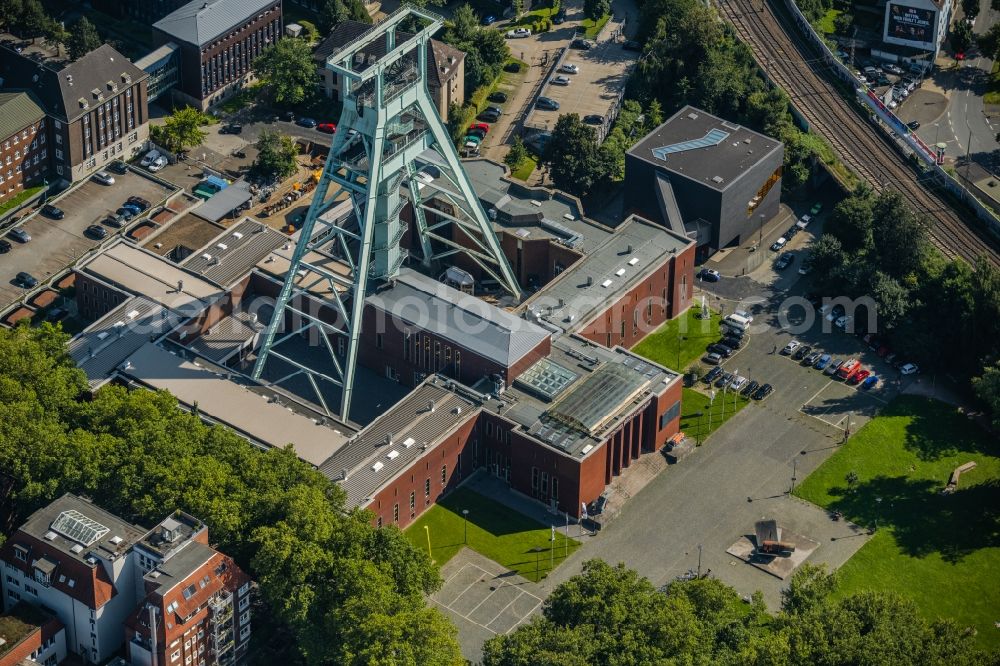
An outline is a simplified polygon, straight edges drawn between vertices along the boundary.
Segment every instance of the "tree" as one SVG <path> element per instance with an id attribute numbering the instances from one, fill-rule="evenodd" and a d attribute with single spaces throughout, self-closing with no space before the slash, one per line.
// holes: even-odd
<path id="1" fill-rule="evenodd" d="M 966 19 L 970 19 L 974 21 L 980 12 L 980 5 L 979 0 L 962 0 L 962 8 Z"/>
<path id="2" fill-rule="evenodd" d="M 162 127 L 157 127 L 155 140 L 171 152 L 184 152 L 201 144 L 204 140 L 208 133 L 201 128 L 212 123 L 212 118 L 192 107 L 184 107 L 174 111 L 166 118 Z"/>
<path id="3" fill-rule="evenodd" d="M 322 36 L 329 35 L 335 26 L 345 20 L 352 20 L 370 24 L 372 20 L 361 0 L 320 0 L 317 19 L 317 25 Z"/>
<path id="4" fill-rule="evenodd" d="M 97 31 L 96 27 L 84 16 L 79 19 L 73 26 L 70 37 L 67 44 L 71 59 L 75 61 L 102 45 L 103 41 Z"/>
<path id="5" fill-rule="evenodd" d="M 856 471 L 851 470 L 846 476 L 845 479 L 848 485 L 849 490 L 853 491 L 859 480 L 859 477 Z"/>
<path id="6" fill-rule="evenodd" d="M 800 614 L 820 606 L 836 588 L 836 579 L 835 574 L 826 572 L 825 566 L 806 563 L 793 574 L 789 587 L 782 591 L 782 610 L 790 614 Z"/>
<path id="7" fill-rule="evenodd" d="M 982 35 L 978 36 L 977 41 L 983 55 L 991 59 L 996 60 L 1000 57 L 1000 23 L 995 23 Z"/>
<path id="8" fill-rule="evenodd" d="M 3 29 L 12 31 L 17 29 L 17 25 L 23 11 L 23 4 L 22 0 L 0 0 L 0 25 Z"/>
<path id="9" fill-rule="evenodd" d="M 558 188 L 579 196 L 586 195 L 605 174 L 605 166 L 602 161 L 594 130 L 590 127 L 582 123 L 578 115 L 576 113 L 560 115 L 552 132 L 552 138 L 547 144 L 545 162 L 548 166 L 554 183 Z"/>
<path id="10" fill-rule="evenodd" d="M 39 0 L 22 0 L 21 11 L 20 18 L 17 25 L 24 35 L 30 37 L 33 44 L 37 37 L 45 34 L 49 25 L 51 20 L 45 12 L 44 8 Z"/>
<path id="11" fill-rule="evenodd" d="M 843 12 L 834 18 L 834 29 L 836 34 L 843 35 L 849 35 L 854 22 L 854 15 L 849 12 Z"/>
<path id="12" fill-rule="evenodd" d="M 285 106 L 291 106 L 301 104 L 315 92 L 315 66 L 312 60 L 312 50 L 305 40 L 281 39 L 253 62 L 253 70 L 257 75 L 269 88 L 276 103 Z"/>
<path id="13" fill-rule="evenodd" d="M 265 129 L 261 133 L 256 144 L 259 153 L 251 168 L 254 175 L 259 178 L 266 180 L 281 180 L 290 176 L 296 171 L 296 160 L 297 150 L 290 137 L 272 130 Z"/>
<path id="14" fill-rule="evenodd" d="M 471 43 L 479 29 L 479 18 L 469 4 L 465 3 L 456 8 L 452 16 L 452 23 L 449 29 L 446 41 L 451 44 L 466 44 Z"/>
<path id="15" fill-rule="evenodd" d="M 47 41 L 55 45 L 57 51 L 57 55 L 61 55 L 61 49 L 68 44 L 72 37 L 72 33 L 66 30 L 61 22 L 52 20 L 49 23 L 46 36 Z"/>
<path id="16" fill-rule="evenodd" d="M 519 19 L 524 11 L 524 0 L 513 0 L 513 8 L 515 19 Z"/>
<path id="17" fill-rule="evenodd" d="M 990 409 L 994 428 L 1000 428 L 1000 363 L 995 363 L 983 369 L 983 374 L 972 379 L 972 385 L 977 396 Z"/>
<path id="18" fill-rule="evenodd" d="M 879 327 L 883 329 L 893 329 L 903 318 L 911 307 L 910 293 L 894 278 L 881 271 L 876 271 L 872 280 L 870 293 L 876 305 Z"/>
<path id="19" fill-rule="evenodd" d="M 511 171 L 516 171 L 519 166 L 527 159 L 528 153 L 519 135 L 515 137 L 508 153 L 504 159 L 505 164 L 509 167 Z"/>
<path id="20" fill-rule="evenodd" d="M 315 24 L 311 21 L 303 19 L 298 19 L 297 22 L 303 29 L 303 35 L 306 41 L 313 44 L 317 43 L 321 38 L 319 31 Z"/>
<path id="21" fill-rule="evenodd" d="M 606 15 L 610 13 L 611 8 L 611 4 L 610 0 L 584 0 L 584 14 L 586 18 L 596 22 Z"/>
<path id="22" fill-rule="evenodd" d="M 951 36 L 951 45 L 956 52 L 963 53 L 969 49 L 975 42 L 975 36 L 970 25 L 966 21 L 961 21 L 954 24 Z"/>

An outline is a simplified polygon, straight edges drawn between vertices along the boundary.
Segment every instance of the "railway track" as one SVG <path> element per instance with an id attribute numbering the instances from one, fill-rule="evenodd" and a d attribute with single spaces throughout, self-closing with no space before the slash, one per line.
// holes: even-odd
<path id="1" fill-rule="evenodd" d="M 890 188 L 897 190 L 928 223 L 930 240 L 945 256 L 962 258 L 972 264 L 981 254 L 1000 265 L 1000 243 L 986 232 L 970 227 L 939 193 L 930 189 L 932 184 L 921 179 L 888 137 L 846 103 L 830 79 L 829 66 L 805 39 L 798 36 L 798 29 L 783 6 L 774 7 L 768 0 L 719 0 L 719 11 L 732 25 L 739 37 L 751 47 L 758 62 L 772 80 L 786 91 L 795 106 L 808 122 L 811 129 L 829 141 L 843 163 L 851 168 L 877 192 Z"/>

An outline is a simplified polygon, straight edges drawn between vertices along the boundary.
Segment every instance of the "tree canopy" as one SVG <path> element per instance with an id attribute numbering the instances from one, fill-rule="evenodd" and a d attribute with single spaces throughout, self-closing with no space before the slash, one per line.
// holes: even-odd
<path id="1" fill-rule="evenodd" d="M 256 578 L 270 614 L 266 622 L 281 624 L 294 639 L 291 650 L 272 663 L 345 664 L 396 663 L 453 664 L 461 662 L 454 629 L 440 612 L 425 605 L 423 596 L 440 586 L 439 576 L 425 553 L 412 547 L 397 527 L 373 528 L 369 512 L 347 509 L 343 492 L 288 449 L 261 451 L 228 429 L 205 425 L 196 415 L 182 411 L 170 394 L 108 385 L 90 397 L 85 377 L 65 352 L 66 335 L 47 324 L 33 330 L 25 326 L 0 331 L 0 467 L 6 475 L 0 488 L 0 508 L 7 535 L 31 513 L 66 492 L 80 493 L 132 523 L 152 525 L 177 508 L 205 520 L 213 543 L 232 556 Z"/>
<path id="2" fill-rule="evenodd" d="M 623 565 L 612 566 L 598 559 L 585 562 L 583 572 L 557 587 L 543 605 L 543 614 L 511 633 L 493 637 L 484 645 L 484 666 L 582 666 L 586 664 L 715 664 L 719 665 L 780 664 L 791 666 L 844 666 L 856 664 L 916 665 L 935 664 L 986 665 L 990 659 L 975 648 L 970 634 L 947 620 L 926 621 L 912 602 L 892 594 L 868 592 L 837 599 L 830 595 L 837 585 L 834 577 L 807 563 L 794 574 L 778 615 L 768 614 L 759 593 L 745 602 L 734 589 L 713 578 L 673 582 L 661 590 Z"/>
<path id="3" fill-rule="evenodd" d="M 317 26 L 321 34 L 321 39 L 329 35 L 336 25 L 346 20 L 352 20 L 371 24 L 372 20 L 361 0 L 321 0 L 317 4 L 318 10 Z"/>
<path id="4" fill-rule="evenodd" d="M 77 60 L 102 45 L 103 41 L 93 23 L 84 16 L 75 23 L 70 31 L 70 35 L 66 43 L 70 56 L 72 60 Z"/>
<path id="5" fill-rule="evenodd" d="M 293 39 L 280 39 L 254 61 L 252 67 L 257 76 L 268 86 L 274 100 L 277 104 L 288 107 L 301 104 L 315 93 L 315 65 L 312 59 L 312 50 L 307 40 Z"/>
<path id="6" fill-rule="evenodd" d="M 259 135 L 256 146 L 259 152 L 251 168 L 252 175 L 263 180 L 280 180 L 291 176 L 296 170 L 296 160 L 297 150 L 295 144 L 289 136 L 270 129 L 263 129 Z"/>
<path id="7" fill-rule="evenodd" d="M 495 29 L 481 27 L 479 17 L 467 3 L 456 7 L 451 25 L 444 34 L 443 40 L 450 45 L 466 53 L 465 64 L 465 86 L 468 97 L 479 87 L 492 83 L 500 74 L 505 63 L 510 56 L 510 50 L 501 32 Z"/>
<path id="8" fill-rule="evenodd" d="M 576 113 L 560 115 L 552 132 L 552 139 L 547 143 L 544 159 L 549 168 L 552 179 L 558 188 L 579 196 L 587 194 L 603 177 L 606 172 L 606 164 L 602 158 L 594 129 L 584 124 Z"/>
<path id="9" fill-rule="evenodd" d="M 151 128 L 154 141 L 160 144 L 169 151 L 175 152 L 183 152 L 201 144 L 207 136 L 207 131 L 201 129 L 213 122 L 211 117 L 199 111 L 193 107 L 183 107 L 175 110 L 166 117 L 162 126 L 155 126 Z"/>

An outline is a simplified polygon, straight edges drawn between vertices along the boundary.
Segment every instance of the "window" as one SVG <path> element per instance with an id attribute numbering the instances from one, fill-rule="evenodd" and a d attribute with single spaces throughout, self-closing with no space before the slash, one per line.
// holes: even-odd
<path id="1" fill-rule="evenodd" d="M 248 625 L 241 628 L 240 633 L 240 637 L 241 641 L 245 641 L 249 637 L 250 633 L 250 626 Z M 201 664 L 205 664 L 205 660 L 202 660 Z"/>
<path id="2" fill-rule="evenodd" d="M 61 160 L 62 158 L 63 160 L 63 151 L 60 149 L 56 149 L 55 154 L 56 158 Z"/>
<path id="3" fill-rule="evenodd" d="M 240 625 L 244 625 L 248 623 L 250 619 L 250 612 L 246 612 L 240 615 Z"/>
<path id="4" fill-rule="evenodd" d="M 375 339 L 377 349 L 382 349 L 383 347 L 383 337 L 381 333 L 377 333 L 379 334 L 376 334 L 376 341 Z"/>
<path id="5" fill-rule="evenodd" d="M 249 596 L 244 596 L 239 603 L 239 610 L 244 611 L 248 608 L 250 604 L 250 600 Z"/>
<path id="6" fill-rule="evenodd" d="M 180 650 L 175 650 L 170 656 L 171 661 L 177 661 L 180 657 Z"/>
<path id="7" fill-rule="evenodd" d="M 539 486 L 539 470 L 535 467 L 531 467 L 531 489 L 536 491 Z"/>
<path id="8" fill-rule="evenodd" d="M 395 503 L 393 509 L 393 521 L 394 523 L 398 523 L 399 517 L 399 507 L 398 503 Z"/>
<path id="9" fill-rule="evenodd" d="M 28 553 L 27 549 L 19 545 L 14 545 L 14 551 L 16 559 L 26 562 Z"/>
<path id="10" fill-rule="evenodd" d="M 60 134 L 56 134 L 56 143 L 60 145 L 63 143 L 62 135 Z"/>
<path id="11" fill-rule="evenodd" d="M 383 517 L 379 516 L 377 518 L 377 528 L 382 528 L 383 523 L 382 518 Z"/>
<path id="12" fill-rule="evenodd" d="M 409 505 L 411 512 L 415 509 L 415 491 L 411 491 L 410 495 L 409 496 Z"/>
<path id="13" fill-rule="evenodd" d="M 443 465 L 441 469 L 441 483 L 443 487 L 446 484 L 447 474 L 447 466 Z"/>

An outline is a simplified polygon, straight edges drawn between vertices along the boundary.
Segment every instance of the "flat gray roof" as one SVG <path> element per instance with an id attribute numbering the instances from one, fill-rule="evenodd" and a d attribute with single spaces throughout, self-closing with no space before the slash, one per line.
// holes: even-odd
<path id="1" fill-rule="evenodd" d="M 581 204 L 577 199 L 564 193 L 543 188 L 532 188 L 513 182 L 506 177 L 503 165 L 484 159 L 462 161 L 463 167 L 472 181 L 474 189 L 487 212 L 495 210 L 494 228 L 498 231 L 505 231 L 521 238 L 529 239 L 548 238 L 564 244 L 580 252 L 585 252 L 599 245 L 614 233 L 614 229 L 585 218 Z"/>
<path id="2" fill-rule="evenodd" d="M 241 222 L 220 233 L 199 249 L 186 258 L 181 264 L 185 268 L 223 287 L 228 287 L 249 274 L 257 264 L 269 254 L 289 240 L 287 236 L 251 218 L 244 218 Z M 231 187 L 216 196 L 228 191 Z"/>
<path id="3" fill-rule="evenodd" d="M 96 388 L 110 379 L 110 375 L 137 350 L 149 341 L 151 337 L 158 337 L 179 322 L 179 317 L 161 305 L 141 296 L 133 296 L 77 334 L 69 343 L 68 350 L 74 361 L 87 375 L 90 386 Z"/>
<path id="4" fill-rule="evenodd" d="M 263 324 L 254 321 L 249 313 L 244 310 L 236 310 L 233 314 L 222 318 L 207 331 L 188 343 L 187 347 L 200 356 L 214 363 L 223 364 L 245 347 L 251 346 L 253 341 L 258 334 L 264 330 Z"/>
<path id="5" fill-rule="evenodd" d="M 141 295 L 166 307 L 191 315 L 223 296 L 223 291 L 217 286 L 196 276 L 161 257 L 124 241 L 119 241 L 77 268 L 105 282 L 137 295 Z"/>
<path id="6" fill-rule="evenodd" d="M 781 142 L 749 129 L 722 119 L 691 106 L 685 106 L 631 148 L 628 154 L 713 189 L 723 191 L 747 171 L 774 151 L 782 147 Z"/>
<path id="7" fill-rule="evenodd" d="M 217 193 L 192 210 L 193 214 L 212 222 L 218 222 L 229 215 L 235 210 L 252 199 L 250 191 L 250 185 L 245 179 L 239 179 Z"/>
<path id="8" fill-rule="evenodd" d="M 520 318 L 481 300 L 409 269 L 402 269 L 392 285 L 368 297 L 365 302 L 396 318 L 447 339 L 464 348 L 506 366 L 512 365 L 545 341 L 551 334 L 536 324 Z"/>
<path id="9" fill-rule="evenodd" d="M 329 478 L 338 482 L 348 495 L 348 506 L 365 506 L 380 489 L 423 455 L 432 455 L 433 449 L 425 450 L 424 445 L 433 446 L 460 424 L 475 416 L 478 404 L 457 394 L 450 388 L 454 384 L 443 378 L 433 375 L 364 429 L 320 466 L 320 471 Z M 343 470 L 347 470 L 347 479 L 341 481 Z"/>
<path id="10" fill-rule="evenodd" d="M 520 311 L 531 312 L 552 324 L 566 330 L 578 330 L 594 318 L 596 313 L 604 311 L 634 285 L 662 266 L 665 257 L 682 252 L 692 241 L 651 222 L 632 215 L 603 244 L 586 254 L 519 307 Z"/>
<path id="11" fill-rule="evenodd" d="M 272 402 L 269 397 L 254 392 L 223 374 L 188 360 L 153 343 L 147 343 L 129 358 L 129 367 L 121 372 L 155 390 L 167 390 L 182 403 L 190 407 L 196 404 L 200 415 L 229 427 L 255 442 L 271 447 L 284 447 L 291 442 L 297 455 L 306 462 L 318 466 L 344 445 L 351 433 L 346 430 L 336 430 L 313 419 L 295 412 L 291 408 Z"/>
<path id="12" fill-rule="evenodd" d="M 236 27 L 240 24 L 274 4 L 275 0 L 193 0 L 152 25 L 154 27 L 174 37 L 178 40 L 199 46 L 203 45 Z"/>

